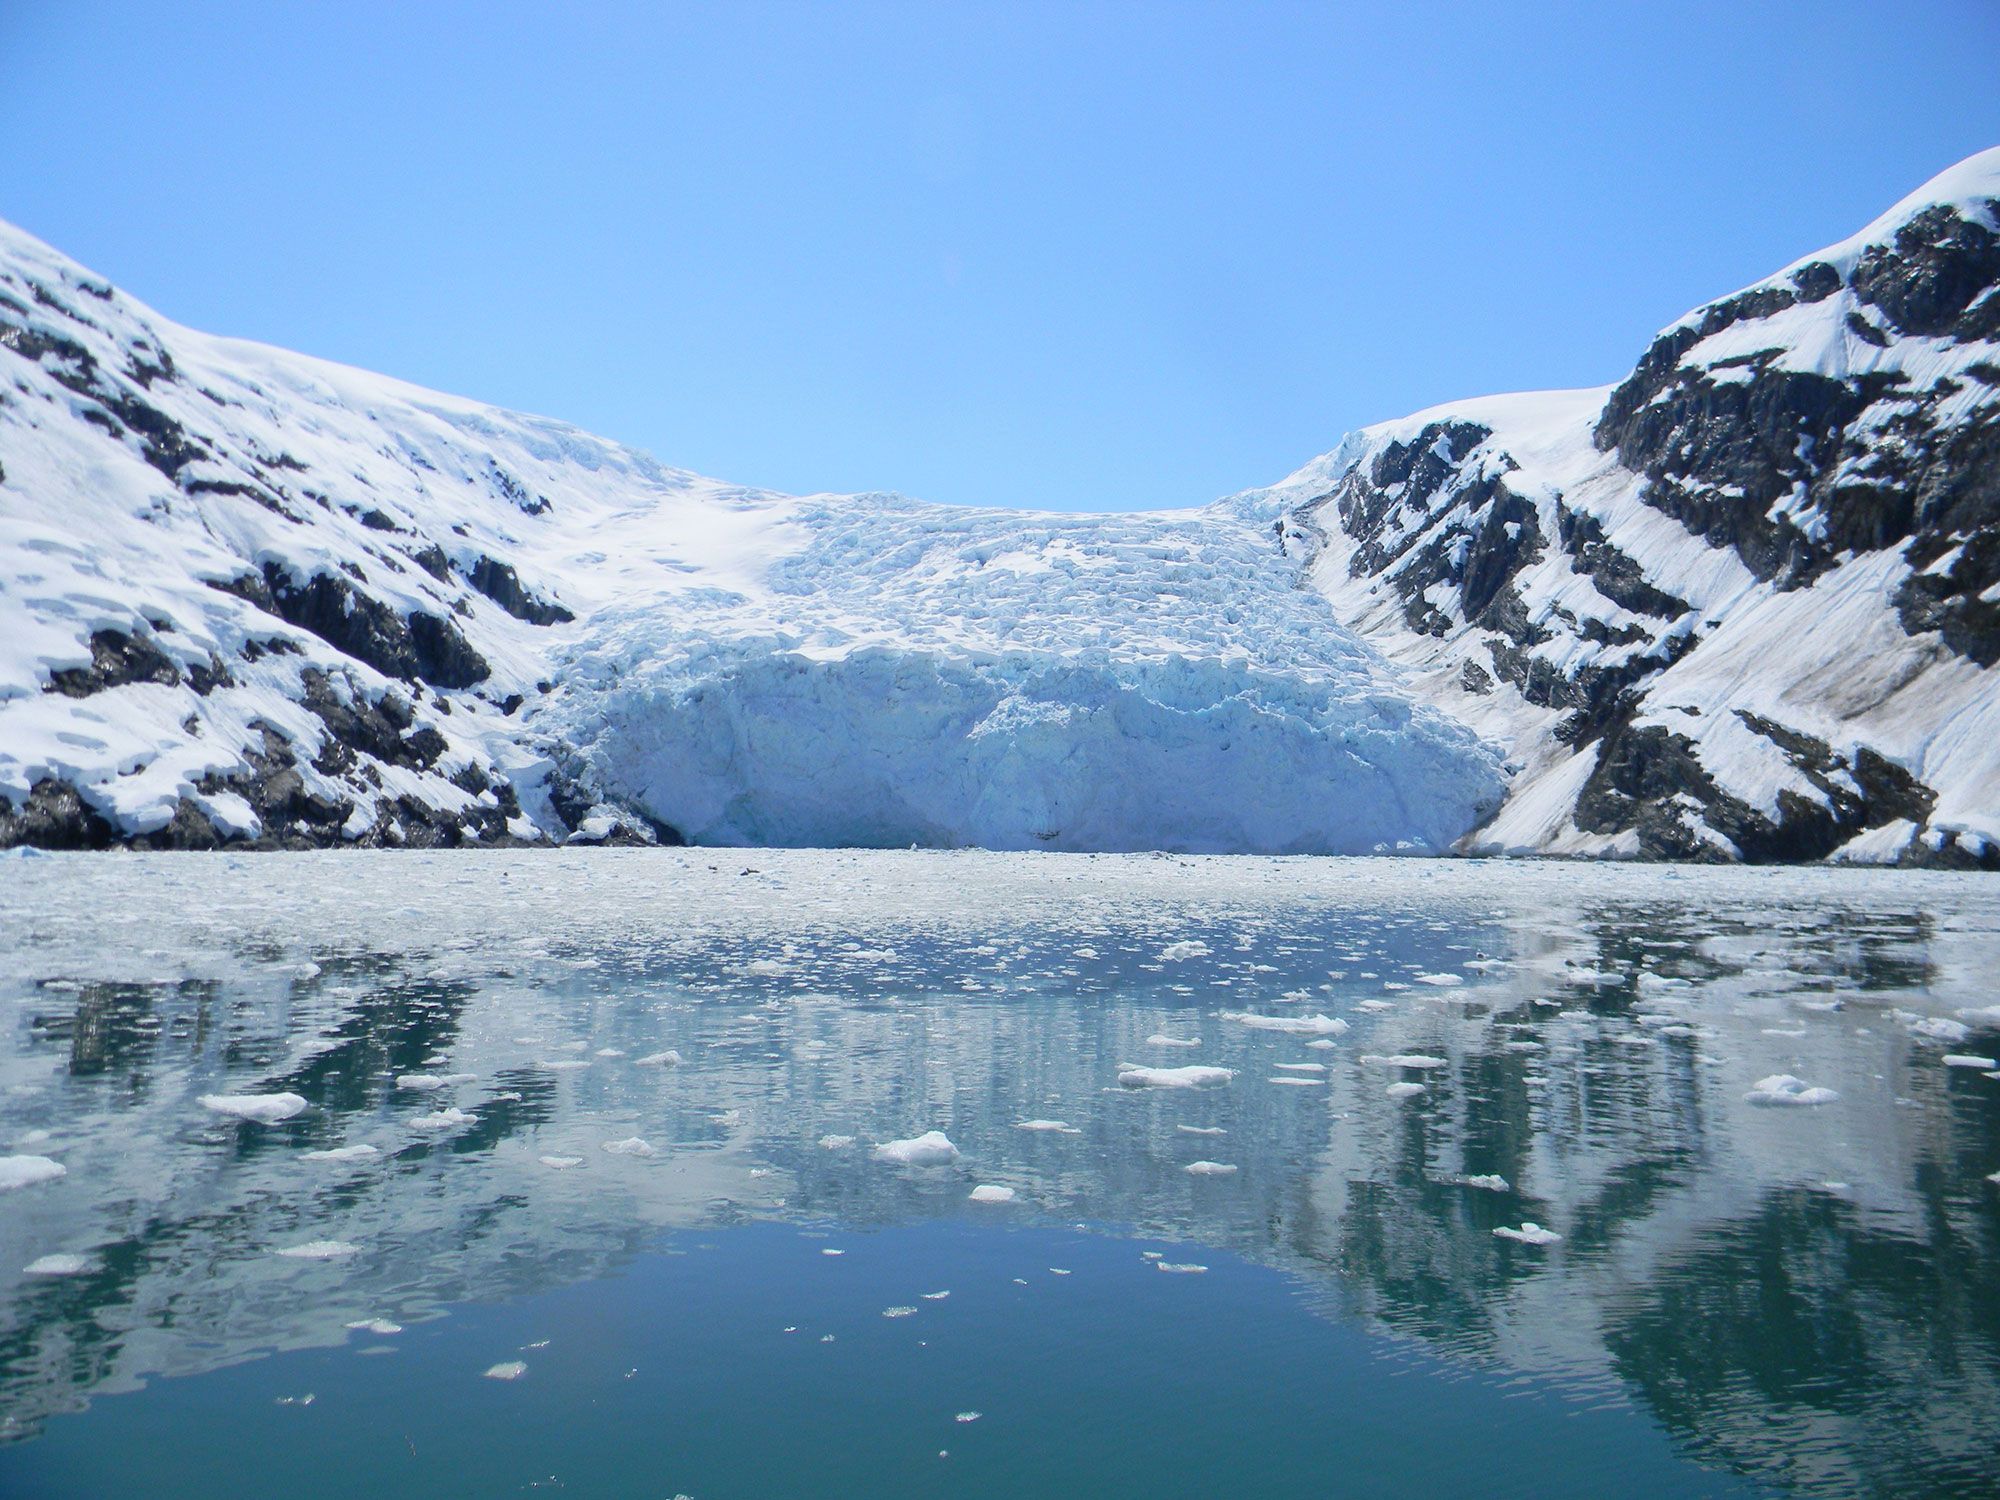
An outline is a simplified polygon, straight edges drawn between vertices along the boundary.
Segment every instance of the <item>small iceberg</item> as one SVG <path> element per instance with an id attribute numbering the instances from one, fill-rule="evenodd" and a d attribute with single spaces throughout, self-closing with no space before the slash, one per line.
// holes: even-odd
<path id="1" fill-rule="evenodd" d="M 97 1267 L 96 1259 L 88 1254 L 70 1253 L 54 1253 L 37 1258 L 22 1269 L 25 1275 L 39 1277 L 68 1277 L 88 1274 Z"/>
<path id="2" fill-rule="evenodd" d="M 1945 1067 L 1974 1069 L 1988 1071 L 2000 1067 L 2000 1059 L 1980 1055 L 1962 1054 L 1947 1054 L 1941 1059 Z"/>
<path id="3" fill-rule="evenodd" d="M 1350 1024 L 1345 1019 L 1329 1017 L 1323 1014 L 1302 1017 L 1286 1016 L 1268 1016 L 1245 1012 L 1227 1012 L 1222 1012 L 1221 1019 L 1234 1022 L 1249 1028 L 1290 1034 L 1327 1036 L 1340 1035 L 1350 1030 Z"/>
<path id="4" fill-rule="evenodd" d="M 1118 1084 L 1128 1088 L 1198 1088 L 1225 1085 L 1235 1077 L 1235 1070 L 1215 1066 L 1193 1065 L 1174 1068 L 1162 1068 L 1121 1064 L 1117 1077 Z"/>
<path id="5" fill-rule="evenodd" d="M 524 1361 L 514 1360 L 494 1364 L 482 1373 L 484 1378 L 506 1381 L 513 1381 L 522 1378 L 527 1372 L 527 1366 Z"/>
<path id="6" fill-rule="evenodd" d="M 1080 1129 L 1061 1121 L 1042 1119 L 1033 1119 L 1015 1123 L 1014 1129 L 1039 1133 L 1075 1135 L 1083 1133 Z"/>
<path id="7" fill-rule="evenodd" d="M 604 1142 L 601 1149 L 608 1154 L 637 1157 L 652 1157 L 657 1154 L 656 1149 L 648 1142 L 637 1135 L 623 1139 Z"/>
<path id="8" fill-rule="evenodd" d="M 1147 1046 L 1175 1048 L 1191 1048 L 1200 1046 L 1200 1038 L 1182 1038 L 1160 1033 L 1155 1033 L 1144 1039 Z"/>
<path id="9" fill-rule="evenodd" d="M 932 1130 L 915 1137 L 890 1141 L 876 1146 L 872 1154 L 875 1160 L 903 1165 L 920 1166 L 947 1164 L 959 1158 L 960 1152 L 942 1131 Z"/>
<path id="10" fill-rule="evenodd" d="M 429 1131 L 441 1131 L 476 1122 L 478 1118 L 476 1114 L 464 1111 L 453 1106 L 439 1111 L 413 1117 L 408 1123 L 414 1128 Z"/>
<path id="11" fill-rule="evenodd" d="M 1013 1188 L 1002 1185 L 981 1184 L 974 1187 L 969 1196 L 969 1201 L 984 1204 L 1006 1204 L 1015 1200 L 1016 1193 Z"/>
<path id="12" fill-rule="evenodd" d="M 1198 1160 L 1185 1166 L 1184 1171 L 1190 1175 L 1203 1176 L 1219 1176 L 1236 1174 L 1239 1169 L 1237 1165 L 1205 1160 Z"/>
<path id="13" fill-rule="evenodd" d="M 1524 1221 L 1518 1229 L 1504 1226 L 1494 1229 L 1495 1236 L 1533 1246 L 1545 1246 L 1559 1243 L 1563 1238 L 1561 1234 L 1543 1227 L 1533 1221 Z"/>
<path id="14" fill-rule="evenodd" d="M 280 1257 L 302 1260 L 329 1260 L 343 1258 L 359 1253 L 360 1247 L 352 1243 L 339 1240 L 321 1239 L 276 1249 L 274 1253 Z"/>
<path id="15" fill-rule="evenodd" d="M 61 1178 L 67 1174 L 66 1167 L 48 1157 L 37 1155 L 0 1156 L 0 1191 L 18 1189 Z"/>
<path id="16" fill-rule="evenodd" d="M 1426 1086 L 1417 1082 L 1404 1081 L 1389 1084 L 1384 1091 L 1387 1098 L 1399 1101 L 1416 1097 L 1427 1092 Z"/>
<path id="17" fill-rule="evenodd" d="M 1747 1102 L 1767 1106 L 1815 1106 L 1835 1102 L 1840 1096 L 1834 1089 L 1809 1085 L 1795 1075 L 1769 1075 L 1759 1081 L 1743 1096 Z"/>
<path id="18" fill-rule="evenodd" d="M 375 1146 L 366 1144 L 356 1144 L 346 1146 L 301 1152 L 301 1160 L 318 1162 L 349 1163 L 377 1158 L 381 1153 Z"/>
<path id="19" fill-rule="evenodd" d="M 677 1050 L 667 1049 L 635 1059 L 635 1066 L 659 1067 L 678 1066 L 683 1062 L 683 1057 Z"/>
<path id="20" fill-rule="evenodd" d="M 272 1124 L 291 1118 L 308 1108 L 308 1100 L 292 1091 L 271 1094 L 209 1095 L 200 1096 L 198 1102 L 203 1108 L 222 1115 L 262 1124 Z"/>

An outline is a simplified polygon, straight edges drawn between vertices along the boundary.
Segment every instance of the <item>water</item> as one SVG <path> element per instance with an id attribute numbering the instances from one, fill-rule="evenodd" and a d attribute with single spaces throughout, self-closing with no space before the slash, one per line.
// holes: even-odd
<path id="1" fill-rule="evenodd" d="M 2000 1397 L 2000 1079 L 1943 1058 L 2000 1052 L 2000 887 L 1983 877 L 1847 871 L 1659 870 L 1524 864 L 603 850 L 595 853 L 41 858 L 0 863 L 0 1151 L 60 1161 L 67 1175 L 0 1195 L 0 1495 L 795 1495 L 1994 1494 Z M 201 1097 L 288 1092 L 309 1107 L 273 1125 L 218 1115 Z M 942 1167 L 879 1162 L 872 1146 L 940 1129 L 962 1154 Z M 1234 1070 L 1209 1089 L 1120 1088 L 1125 1064 Z M 1773 1073 L 1839 1092 L 1819 1106 L 1759 1106 L 1744 1097 Z M 1532 1221 L 1562 1236 L 1539 1246 L 1495 1235 Z M 24 1274 L 52 1255 L 82 1257 L 77 1275 Z M 346 1162 L 307 1155 L 365 1143 L 379 1154 Z M 1013 1202 L 972 1202 L 976 1185 L 1013 1188 Z"/>

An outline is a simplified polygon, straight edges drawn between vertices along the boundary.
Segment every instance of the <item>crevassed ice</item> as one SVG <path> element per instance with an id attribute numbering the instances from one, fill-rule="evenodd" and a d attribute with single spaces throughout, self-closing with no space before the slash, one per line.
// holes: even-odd
<path id="1" fill-rule="evenodd" d="M 1416 704 L 1382 660 L 1342 627 L 1259 525 L 1225 508 L 1148 515 L 1059 516 L 939 507 L 892 496 L 802 501 L 766 545 L 794 546 L 724 589 L 691 583 L 593 616 L 561 674 L 560 731 L 602 783 L 700 843 L 1278 852 L 1354 852 L 1446 848 L 1496 804 L 1502 782 L 1495 756 L 1457 722 Z"/>

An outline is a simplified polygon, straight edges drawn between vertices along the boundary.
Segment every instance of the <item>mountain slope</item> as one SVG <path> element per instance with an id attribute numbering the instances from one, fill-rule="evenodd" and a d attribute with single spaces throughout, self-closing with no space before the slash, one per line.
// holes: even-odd
<path id="1" fill-rule="evenodd" d="M 1987 151 L 1948 171 L 1852 238 L 1688 315 L 1658 335 L 1630 376 L 1613 388 L 1462 402 L 1364 430 L 1278 486 L 1240 498 L 1245 510 L 1278 516 L 1283 541 L 1346 623 L 1410 673 L 1427 697 L 1506 748 L 1516 768 L 1504 808 L 1467 843 L 1474 850 L 1762 860 L 1841 858 L 2000 865 L 2000 372 L 2000 151 Z"/>
<path id="2" fill-rule="evenodd" d="M 495 842 L 582 838 L 1325 852 L 1447 848 L 1499 801 L 1497 757 L 1462 726 L 1416 702 L 1380 658 L 1338 624 L 1256 523 L 1228 510 L 1087 518 L 951 509 L 885 496 L 782 497 L 707 481 L 572 429 L 302 357 L 178 329 L 19 231 L 0 231 L 0 842 L 63 846 Z"/>

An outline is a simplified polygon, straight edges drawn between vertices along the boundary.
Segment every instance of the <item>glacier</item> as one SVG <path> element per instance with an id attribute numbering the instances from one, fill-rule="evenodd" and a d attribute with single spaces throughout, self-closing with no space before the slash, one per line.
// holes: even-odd
<path id="1" fill-rule="evenodd" d="M 1104 517 L 956 508 L 887 495 L 784 496 L 701 478 L 557 422 L 503 411 L 318 360 L 177 327 L 18 229 L 0 228 L 0 844 L 459 844 L 614 838 L 712 843 L 1328 853 L 1445 850 L 1500 803 L 1501 755 L 1461 723 L 1417 701 L 1397 670 L 1340 624 L 1254 505 Z"/>

